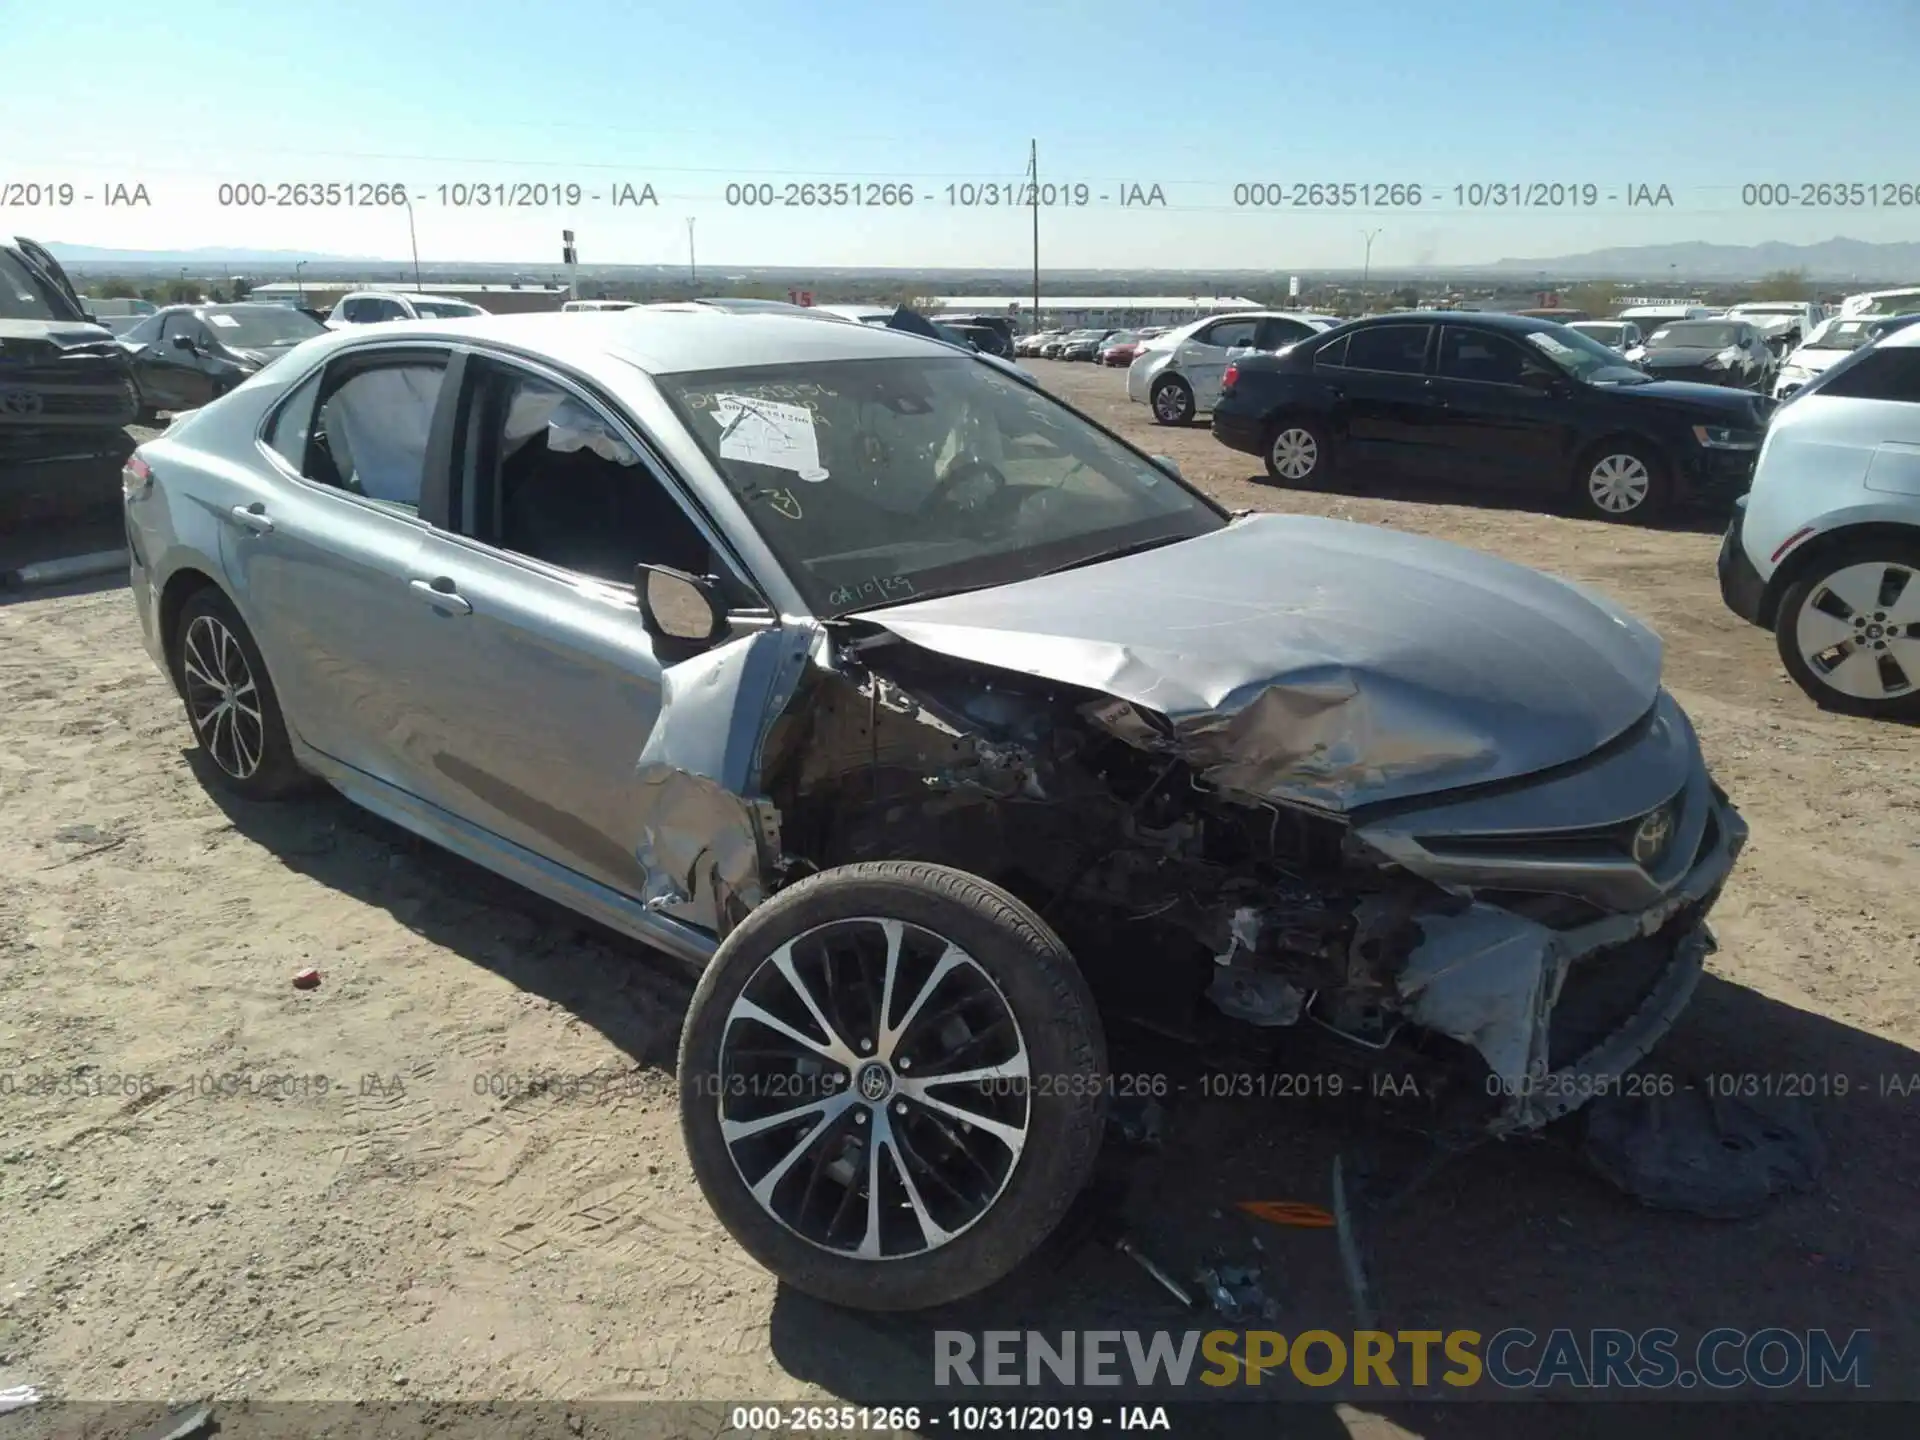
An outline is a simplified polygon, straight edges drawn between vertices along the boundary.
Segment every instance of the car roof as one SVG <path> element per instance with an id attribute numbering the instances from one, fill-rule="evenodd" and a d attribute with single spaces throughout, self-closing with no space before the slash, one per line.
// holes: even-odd
<path id="1" fill-rule="evenodd" d="M 1920 346 L 1920 325 L 1910 321 L 1895 328 L 1891 329 L 1875 342 L 1879 346 L 1886 348 L 1909 348 Z M 1879 317 L 1885 319 L 1890 319 L 1895 317 Z"/>
<path id="2" fill-rule="evenodd" d="M 340 304 L 347 300 L 364 298 L 393 299 L 412 301 L 427 301 L 465 305 L 476 309 L 480 308 L 456 297 L 423 292 L 361 290 L 349 292 L 340 297 Z"/>
<path id="3" fill-rule="evenodd" d="M 892 329 L 851 324 L 825 324 L 808 315 L 727 311 L 695 304 L 684 308 L 646 307 L 614 312 L 545 312 L 405 322 L 359 327 L 334 333 L 339 347 L 370 343 L 371 337 L 489 341 L 590 370 L 612 357 L 651 375 L 788 364 L 870 359 L 904 359 L 958 354 L 951 345 Z"/>

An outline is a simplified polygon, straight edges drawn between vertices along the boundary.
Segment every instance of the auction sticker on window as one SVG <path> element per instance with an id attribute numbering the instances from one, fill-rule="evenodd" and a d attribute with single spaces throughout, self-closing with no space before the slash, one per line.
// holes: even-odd
<path id="1" fill-rule="evenodd" d="M 211 313 L 206 318 L 210 323 L 225 328 L 239 328 L 239 322 L 231 316 L 217 313 Z"/>
<path id="2" fill-rule="evenodd" d="M 817 483 L 828 479 L 828 472 L 821 467 L 813 414 L 809 407 L 723 392 L 714 398 L 714 415 L 720 423 L 719 452 L 721 458 L 772 467 L 795 473 L 800 480 Z"/>

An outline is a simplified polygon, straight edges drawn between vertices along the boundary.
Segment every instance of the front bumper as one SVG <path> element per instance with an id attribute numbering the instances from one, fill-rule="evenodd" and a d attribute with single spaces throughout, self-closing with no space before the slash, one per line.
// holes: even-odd
<path id="1" fill-rule="evenodd" d="M 1731 612 L 1751 624 L 1764 625 L 1762 617 L 1766 586 L 1744 546 L 1742 536 L 1745 513 L 1744 502 L 1739 502 L 1724 537 L 1717 558 L 1718 581 L 1723 601 Z"/>
<path id="2" fill-rule="evenodd" d="M 1695 504 L 1728 504 L 1745 494 L 1750 488 L 1759 450 L 1732 450 L 1712 448 L 1693 444 L 1678 466 L 1683 497 Z"/>

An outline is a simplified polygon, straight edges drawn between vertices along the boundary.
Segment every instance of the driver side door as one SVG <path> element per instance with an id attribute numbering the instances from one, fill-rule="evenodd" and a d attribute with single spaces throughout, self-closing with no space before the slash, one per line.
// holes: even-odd
<path id="1" fill-rule="evenodd" d="M 191 311 L 178 311 L 166 315 L 158 336 L 140 358 L 140 383 L 146 403 L 151 408 L 174 411 L 198 408 L 211 398 L 211 384 L 205 371 L 203 330 L 197 318 Z M 183 340 L 194 348 L 182 347 Z"/>

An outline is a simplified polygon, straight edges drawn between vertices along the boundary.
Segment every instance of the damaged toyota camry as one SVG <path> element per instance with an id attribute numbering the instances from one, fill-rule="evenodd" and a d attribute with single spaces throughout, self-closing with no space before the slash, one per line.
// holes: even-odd
<path id="1" fill-rule="evenodd" d="M 731 1234 L 779 1277 L 827 1300 L 870 1309 L 924 1308 L 974 1292 L 1018 1267 L 1088 1181 L 1108 1106 L 1106 1028 L 1124 1017 L 1201 1041 L 1223 1029 L 1282 1053 L 1309 1025 L 1368 1066 L 1413 1057 L 1447 1075 L 1481 1135 L 1536 1131 L 1633 1066 L 1673 1025 L 1714 945 L 1706 920 L 1747 834 L 1662 678 L 1659 640 L 1609 601 L 1553 577 L 1438 541 L 1323 518 L 1229 515 L 1154 460 L 1018 376 L 908 333 L 775 315 L 637 311 L 368 326 L 311 341 L 137 451 L 124 478 L 134 594 L 147 645 L 182 697 L 211 776 L 242 795 L 271 799 L 317 777 L 378 814 L 685 962 L 699 973 L 679 1055 L 683 1132 L 702 1190 Z"/>

